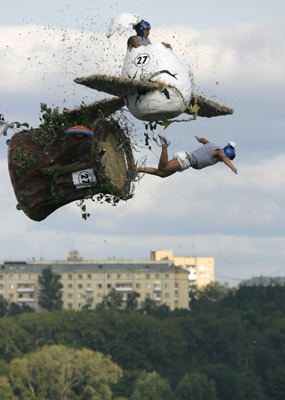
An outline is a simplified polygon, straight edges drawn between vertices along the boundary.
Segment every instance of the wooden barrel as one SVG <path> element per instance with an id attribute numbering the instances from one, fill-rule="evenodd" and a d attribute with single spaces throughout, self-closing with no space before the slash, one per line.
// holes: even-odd
<path id="1" fill-rule="evenodd" d="M 17 200 L 21 208 L 30 219 L 40 222 L 57 209 L 71 202 L 95 195 L 101 193 L 106 194 L 106 187 L 109 194 L 122 198 L 127 197 L 129 193 L 131 177 L 134 172 L 134 164 L 131 153 L 129 140 L 120 129 L 118 124 L 101 119 L 97 119 L 92 128 L 94 135 L 93 139 L 87 136 L 80 140 L 70 136 L 62 137 L 48 144 L 43 140 L 45 133 L 40 129 L 19 132 L 13 135 L 9 144 L 8 161 L 10 177 Z M 126 149 L 128 153 L 129 162 L 126 157 Z M 130 175 L 129 168 L 133 169 Z"/>

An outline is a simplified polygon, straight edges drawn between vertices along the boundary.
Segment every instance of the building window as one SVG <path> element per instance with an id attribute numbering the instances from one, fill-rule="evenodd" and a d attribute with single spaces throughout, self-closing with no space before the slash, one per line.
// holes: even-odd
<path id="1" fill-rule="evenodd" d="M 87 289 L 92 289 L 92 284 L 87 284 Z"/>
<path id="2" fill-rule="evenodd" d="M 88 274 L 87 277 L 87 279 L 90 279 L 88 280 L 92 279 L 92 275 L 90 274 Z"/>
<path id="3" fill-rule="evenodd" d="M 9 289 L 14 289 L 14 284 L 10 284 L 9 287 Z"/>
<path id="4" fill-rule="evenodd" d="M 100 280 L 102 279 L 102 275 L 101 274 L 97 274 L 97 279 Z"/>
<path id="5" fill-rule="evenodd" d="M 68 298 L 73 298 L 73 294 L 71 293 L 69 293 L 68 296 Z"/>
<path id="6" fill-rule="evenodd" d="M 169 298 L 170 297 L 170 293 L 165 293 L 165 298 Z"/>
<path id="7" fill-rule="evenodd" d="M 170 288 L 170 284 L 168 283 L 166 283 L 165 286 L 166 289 L 169 289 Z"/>
<path id="8" fill-rule="evenodd" d="M 0 279 L 3 280 L 4 279 L 4 275 L 0 275 Z"/>
<path id="9" fill-rule="evenodd" d="M 200 271 L 205 270 L 205 266 L 199 266 L 199 269 Z"/>
<path id="10" fill-rule="evenodd" d="M 112 288 L 112 284 L 107 284 L 107 288 L 110 289 Z"/>
<path id="11" fill-rule="evenodd" d="M 12 280 L 13 280 L 14 276 L 15 275 L 9 275 L 9 279 Z"/>
<path id="12" fill-rule="evenodd" d="M 78 298 L 83 298 L 83 294 L 79 293 L 81 294 L 78 294 Z"/>
<path id="13" fill-rule="evenodd" d="M 135 278 L 136 276 L 136 279 L 140 279 L 140 274 L 136 274 Z"/>
<path id="14" fill-rule="evenodd" d="M 160 279 L 160 274 L 155 274 L 155 279 Z"/>
<path id="15" fill-rule="evenodd" d="M 4 289 L 4 285 L 2 283 L 0 286 L 0 289 Z"/>
<path id="16" fill-rule="evenodd" d="M 169 274 L 165 274 L 165 279 L 169 279 L 170 275 L 169 277 Z"/>
<path id="17" fill-rule="evenodd" d="M 121 279 L 121 274 L 117 274 L 117 279 Z"/>
<path id="18" fill-rule="evenodd" d="M 68 284 L 68 289 L 72 289 L 73 285 L 72 284 Z"/>
<path id="19" fill-rule="evenodd" d="M 131 279 L 131 274 L 127 273 L 129 274 L 126 274 L 126 279 Z"/>
<path id="20" fill-rule="evenodd" d="M 145 289 L 150 289 L 151 287 L 151 286 L 148 282 L 145 287 L 147 288 Z"/>
<path id="21" fill-rule="evenodd" d="M 62 280 L 62 275 L 58 274 L 57 274 L 60 280 L 61 278 Z"/>
<path id="22" fill-rule="evenodd" d="M 9 298 L 13 298 L 14 296 L 14 294 L 10 294 L 9 297 Z"/>
<path id="23" fill-rule="evenodd" d="M 150 293 L 146 293 L 145 298 L 150 298 Z"/>
<path id="24" fill-rule="evenodd" d="M 97 296 L 98 298 L 102 298 L 102 293 L 97 293 Z"/>
<path id="25" fill-rule="evenodd" d="M 79 274 L 78 277 L 78 279 L 82 279 L 82 274 Z"/>
<path id="26" fill-rule="evenodd" d="M 34 277 L 31 273 L 31 275 L 29 275 L 29 279 L 32 280 L 34 279 Z"/>
<path id="27" fill-rule="evenodd" d="M 136 285 L 136 288 L 140 288 L 141 286 L 140 282 L 139 284 L 138 282 Z"/>
<path id="28" fill-rule="evenodd" d="M 82 289 L 83 287 L 83 285 L 82 284 L 78 284 L 78 289 Z"/>
<path id="29" fill-rule="evenodd" d="M 146 279 L 150 279 L 150 274 L 146 274 L 145 277 Z"/>
<path id="30" fill-rule="evenodd" d="M 82 308 L 82 303 L 79 303 L 78 306 L 78 308 Z"/>
<path id="31" fill-rule="evenodd" d="M 111 279 L 112 277 L 112 275 L 111 274 L 107 274 L 107 279 Z"/>
<path id="32" fill-rule="evenodd" d="M 102 289 L 102 284 L 97 284 L 97 287 L 98 289 Z"/>
<path id="33" fill-rule="evenodd" d="M 20 274 L 19 276 L 19 280 L 23 280 L 24 279 L 24 275 Z"/>
<path id="34" fill-rule="evenodd" d="M 72 309 L 73 308 L 73 304 L 72 303 L 68 303 L 68 308 Z"/>
<path id="35" fill-rule="evenodd" d="M 69 274 L 68 277 L 68 279 L 72 279 L 73 278 L 72 274 Z"/>

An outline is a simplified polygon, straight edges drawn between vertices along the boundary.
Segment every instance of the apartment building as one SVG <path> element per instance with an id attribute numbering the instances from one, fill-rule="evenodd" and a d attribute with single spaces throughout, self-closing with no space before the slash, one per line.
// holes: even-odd
<path id="1" fill-rule="evenodd" d="M 69 255 L 68 261 L 28 261 L 24 262 L 10 261 L 0 262 L 0 296 L 19 304 L 27 304 L 39 311 L 38 297 L 40 290 L 38 282 L 38 277 L 43 269 L 48 267 L 60 276 L 60 280 L 63 285 L 62 293 L 63 307 L 78 310 L 87 304 L 91 309 L 95 307 L 112 288 L 123 295 L 123 301 L 127 301 L 127 294 L 136 291 L 139 295 L 138 302 L 142 302 L 147 298 L 153 299 L 158 305 L 167 304 L 171 310 L 189 307 L 188 272 L 181 268 L 176 267 L 173 262 L 168 260 L 156 261 L 126 261 L 122 260 L 118 261 L 113 260 L 101 261 L 84 261 L 78 257 L 78 253 L 74 252 Z"/>
<path id="2" fill-rule="evenodd" d="M 214 282 L 214 257 L 174 257 L 172 251 L 157 251 L 153 250 L 155 251 L 151 251 L 151 260 L 160 261 L 166 261 L 168 260 L 173 262 L 175 266 L 183 269 L 188 271 L 189 284 L 197 284 L 198 288 L 202 288 L 211 282 Z"/>

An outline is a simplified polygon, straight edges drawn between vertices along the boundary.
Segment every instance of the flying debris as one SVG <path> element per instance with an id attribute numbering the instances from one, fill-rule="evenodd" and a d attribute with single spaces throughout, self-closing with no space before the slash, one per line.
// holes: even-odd
<path id="1" fill-rule="evenodd" d="M 41 221 L 59 208 L 76 200 L 82 200 L 99 195 L 100 199 L 105 195 L 105 201 L 116 203 L 120 200 L 126 200 L 131 198 L 132 184 L 136 173 L 130 140 L 118 122 L 113 119 L 108 121 L 97 116 L 102 112 L 94 102 L 89 108 L 88 119 L 88 131 L 92 131 L 95 135 L 66 135 L 66 129 L 59 124 L 59 130 L 51 137 L 51 130 L 46 128 L 44 124 L 37 129 L 17 132 L 12 136 L 8 153 L 8 161 L 10 177 L 18 204 L 17 208 L 22 209 L 29 218 L 35 221 Z M 63 113 L 65 121 L 71 120 L 78 115 L 82 115 L 82 108 Z M 108 115 L 108 109 L 102 103 L 101 106 Z M 111 100 L 108 104 L 109 110 L 113 111 Z M 60 114 L 56 114 L 55 118 L 60 118 Z"/>

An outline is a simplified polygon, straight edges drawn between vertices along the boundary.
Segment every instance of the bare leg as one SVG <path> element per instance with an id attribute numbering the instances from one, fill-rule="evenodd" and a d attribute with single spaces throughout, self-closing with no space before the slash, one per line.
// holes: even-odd
<path id="1" fill-rule="evenodd" d="M 162 151 L 158 166 L 158 168 L 146 167 L 137 168 L 137 172 L 145 173 L 158 176 L 163 178 L 171 175 L 180 170 L 181 170 L 181 167 L 177 159 L 168 160 L 167 144 L 162 146 Z"/>

